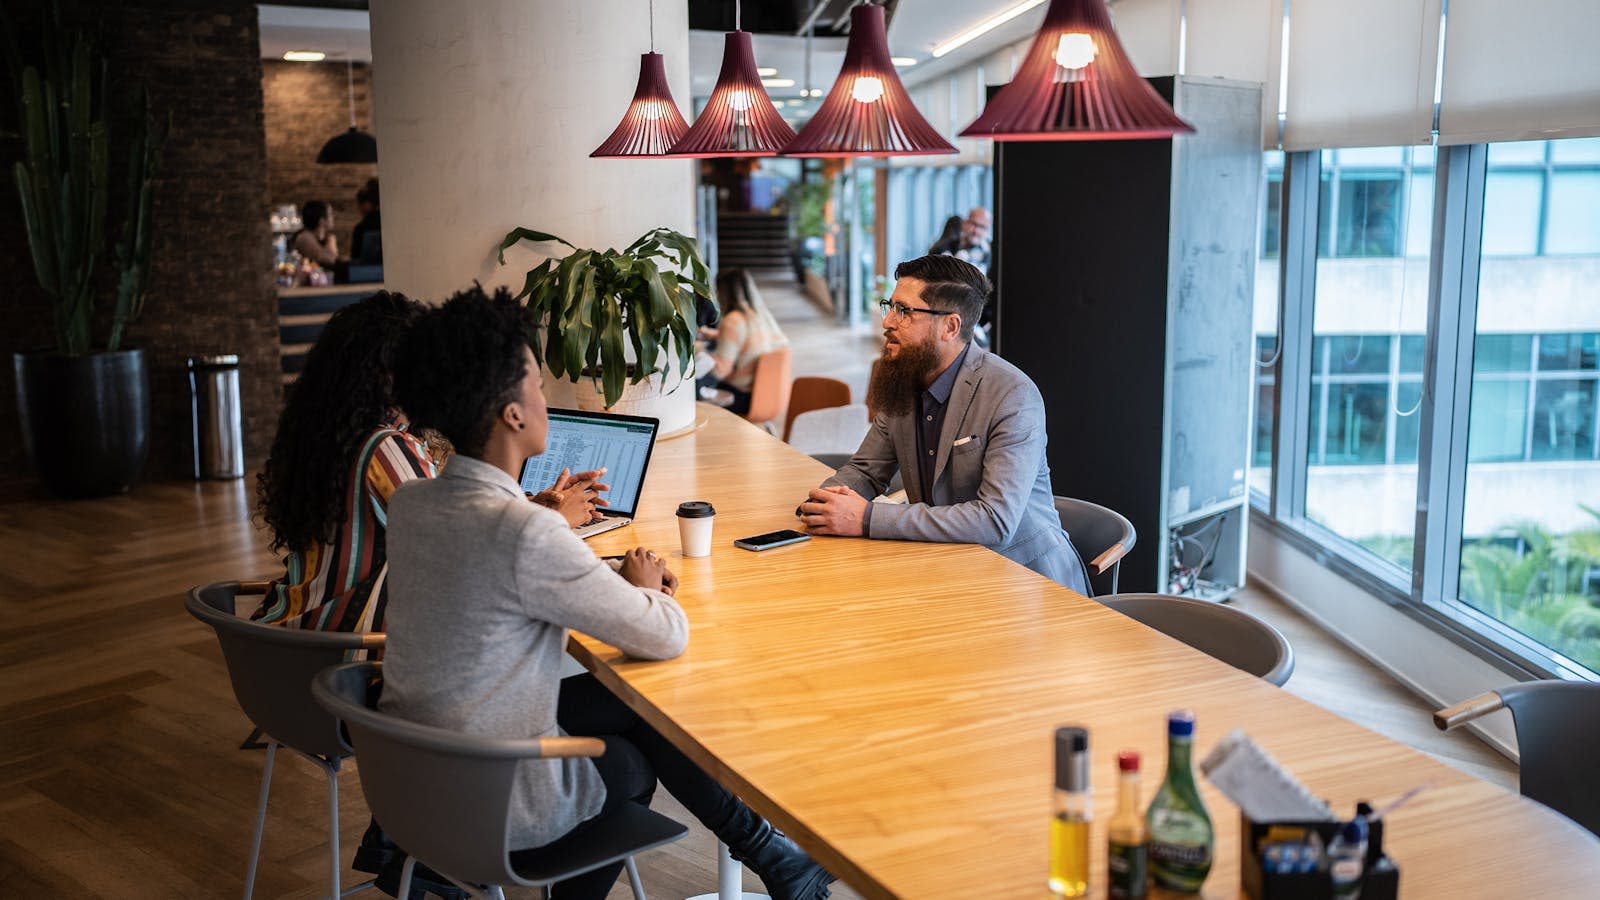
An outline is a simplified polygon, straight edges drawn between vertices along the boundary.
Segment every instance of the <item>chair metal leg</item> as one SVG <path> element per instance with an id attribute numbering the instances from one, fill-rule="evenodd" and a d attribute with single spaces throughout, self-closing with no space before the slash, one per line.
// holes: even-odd
<path id="1" fill-rule="evenodd" d="M 625 865 L 630 884 L 635 900 L 647 900 L 642 882 L 634 856 L 629 855 L 625 860 Z"/>
<path id="2" fill-rule="evenodd" d="M 341 896 L 341 875 L 339 817 L 339 794 L 337 776 L 337 770 L 333 765 L 323 762 L 321 766 L 328 781 L 329 790 L 331 885 L 330 900 L 338 900 Z"/>
<path id="3" fill-rule="evenodd" d="M 404 863 L 398 888 L 395 895 L 400 898 L 408 898 L 410 894 L 412 875 L 416 862 L 416 857 L 408 855 Z"/>
<path id="4" fill-rule="evenodd" d="M 276 741 L 269 740 L 266 746 L 266 753 L 255 824 L 249 857 L 244 894 L 244 900 L 251 900 L 263 834 L 265 816 L 269 798 L 271 778 L 275 761 L 275 756 L 278 745 Z"/>

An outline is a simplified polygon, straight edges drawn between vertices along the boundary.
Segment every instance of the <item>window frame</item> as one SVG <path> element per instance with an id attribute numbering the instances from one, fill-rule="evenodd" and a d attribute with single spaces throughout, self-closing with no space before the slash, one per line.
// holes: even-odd
<path id="1" fill-rule="evenodd" d="M 1313 435 L 1311 409 L 1327 379 L 1313 381 L 1314 311 L 1322 181 L 1322 150 L 1285 153 L 1279 207 L 1278 357 L 1269 368 L 1273 406 L 1270 494 L 1250 489 L 1251 505 L 1264 528 L 1334 572 L 1489 662 L 1537 678 L 1600 680 L 1593 671 L 1458 600 L 1466 486 L 1474 350 L 1489 144 L 1438 147 L 1433 164 L 1433 207 L 1417 456 L 1417 497 L 1412 568 L 1409 574 L 1370 550 L 1307 519 L 1306 492 Z M 1540 376 L 1536 341 L 1526 374 L 1530 385 L 1528 417 L 1533 416 L 1532 393 Z M 1555 168 L 1586 168 L 1556 165 L 1548 149 L 1543 164 L 1545 197 Z M 1394 456 L 1394 422 L 1386 423 L 1386 460 Z M 1537 249 L 1544 251 L 1547 211 L 1542 204 Z M 1337 203 L 1337 176 L 1330 178 L 1329 196 Z M 1406 379 L 1392 362 L 1388 378 Z M 1401 235 L 1400 257 L 1405 257 L 1405 234 Z"/>

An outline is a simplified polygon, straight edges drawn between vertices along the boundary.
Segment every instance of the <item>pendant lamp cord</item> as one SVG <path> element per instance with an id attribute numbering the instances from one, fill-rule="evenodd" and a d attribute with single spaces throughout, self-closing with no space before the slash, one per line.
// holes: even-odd
<path id="1" fill-rule="evenodd" d="M 353 96 L 353 59 L 347 58 L 347 96 L 349 104 L 350 114 L 350 122 L 351 128 L 356 128 L 356 117 Z"/>
<path id="2" fill-rule="evenodd" d="M 649 4 L 649 23 L 650 45 L 650 52 L 655 53 L 654 38 L 654 17 L 653 13 L 654 7 L 653 0 Z"/>
<path id="3" fill-rule="evenodd" d="M 742 31 L 742 0 L 735 0 L 735 31 Z"/>

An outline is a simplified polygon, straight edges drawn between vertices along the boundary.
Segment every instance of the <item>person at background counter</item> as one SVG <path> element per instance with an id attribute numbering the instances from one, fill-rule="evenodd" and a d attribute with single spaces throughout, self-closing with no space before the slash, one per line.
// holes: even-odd
<path id="1" fill-rule="evenodd" d="M 301 206 L 302 229 L 295 234 L 291 247 L 302 256 L 324 267 L 332 267 L 339 259 L 339 250 L 336 236 L 333 231 L 334 221 L 332 210 L 326 202 L 312 199 Z"/>
<path id="2" fill-rule="evenodd" d="M 867 404 L 875 412 L 871 429 L 851 459 L 811 494 L 796 512 L 811 534 L 982 544 L 1079 593 L 1089 594 L 1087 573 L 1054 508 L 1046 451 L 1045 414 L 1041 394 L 1029 377 L 1009 363 L 971 343 L 973 328 L 991 289 L 987 277 L 973 265 L 950 256 L 927 256 L 899 264 L 892 296 L 880 303 L 884 310 L 885 349 L 869 382 Z M 897 470 L 902 471 L 909 504 L 872 504 L 869 499 L 882 493 Z"/>

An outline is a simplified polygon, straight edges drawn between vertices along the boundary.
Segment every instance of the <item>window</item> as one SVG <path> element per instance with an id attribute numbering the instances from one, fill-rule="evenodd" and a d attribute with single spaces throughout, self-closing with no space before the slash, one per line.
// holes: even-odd
<path id="1" fill-rule="evenodd" d="M 1280 150 L 1264 153 L 1260 231 L 1261 239 L 1255 279 L 1253 308 L 1255 404 L 1251 459 L 1248 480 L 1250 489 L 1264 497 L 1271 496 L 1272 438 L 1274 424 L 1275 384 L 1274 368 L 1279 352 L 1278 329 L 1282 194 L 1284 155 Z"/>
<path id="2" fill-rule="evenodd" d="M 1427 148 L 1403 147 L 1309 151 L 1274 160 L 1264 181 L 1254 336 L 1258 362 L 1285 346 L 1310 348 L 1309 358 L 1255 374 L 1257 411 L 1252 431 L 1251 486 L 1284 490 L 1265 511 L 1298 540 L 1315 543 L 1330 567 L 1421 611 L 1548 675 L 1600 676 L 1600 138 Z M 1279 211 L 1292 228 L 1316 227 L 1316 260 L 1301 260 L 1299 242 L 1280 240 L 1266 213 Z M 1275 172 L 1319 171 L 1317 191 L 1278 188 Z M 1294 315 L 1280 324 L 1275 307 L 1279 266 L 1290 267 L 1281 306 Z M 1272 459 L 1272 444 L 1295 448 L 1294 459 Z M 1462 220 L 1460 210 L 1481 210 L 1481 221 Z M 1421 396 L 1429 365 L 1435 394 Z M 1461 321 L 1454 311 L 1475 308 L 1476 320 Z M 1295 274 L 1311 264 L 1314 278 Z"/>
<path id="3" fill-rule="evenodd" d="M 1418 411 L 1422 382 L 1434 161 L 1431 148 L 1394 147 L 1323 151 L 1309 406 L 1304 510 L 1307 518 L 1408 571 L 1411 567 L 1417 483 Z"/>
<path id="4" fill-rule="evenodd" d="M 1480 267 L 1458 593 L 1460 602 L 1593 670 L 1600 669 L 1600 452 L 1595 439 L 1600 412 L 1600 307 L 1595 280 L 1600 274 L 1600 140 L 1490 144 L 1485 183 L 1482 257 Z"/>

